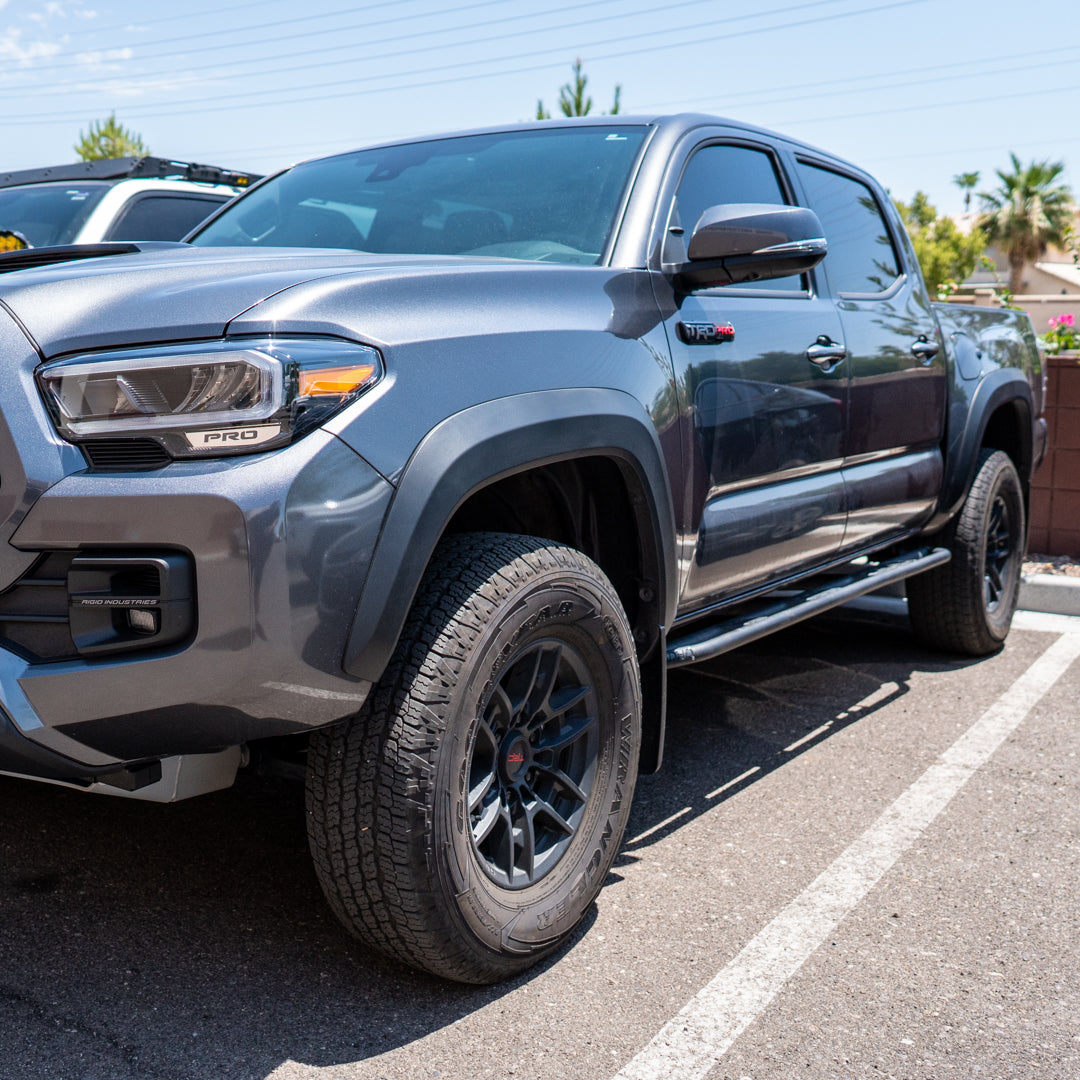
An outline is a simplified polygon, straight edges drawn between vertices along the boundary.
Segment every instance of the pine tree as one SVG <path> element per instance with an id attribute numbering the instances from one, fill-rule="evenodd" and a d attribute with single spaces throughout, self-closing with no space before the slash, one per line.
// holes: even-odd
<path id="1" fill-rule="evenodd" d="M 91 122 L 88 134 L 80 133 L 80 139 L 74 148 L 81 160 L 88 161 L 130 157 L 141 157 L 149 154 L 149 149 L 137 134 L 129 131 L 117 122 L 114 111 L 105 121 Z"/>
<path id="2" fill-rule="evenodd" d="M 588 115 L 592 109 L 593 101 L 591 97 L 586 95 L 587 76 L 583 74 L 583 62 L 579 57 L 572 66 L 573 80 L 560 87 L 559 106 L 562 114 L 567 117 L 578 117 Z M 619 114 L 621 102 L 621 85 L 616 84 L 614 91 L 613 105 L 608 115 Z M 545 109 L 541 98 L 537 103 L 536 119 L 541 120 L 551 119 L 551 114 Z"/>

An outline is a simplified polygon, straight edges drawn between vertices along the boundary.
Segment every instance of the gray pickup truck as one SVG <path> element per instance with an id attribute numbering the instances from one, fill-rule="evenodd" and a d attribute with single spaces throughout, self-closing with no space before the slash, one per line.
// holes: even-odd
<path id="1" fill-rule="evenodd" d="M 667 669 L 716 655 L 859 595 L 905 579 L 913 632 L 955 654 L 986 655 L 1004 642 L 1016 601 L 1031 476 L 1044 451 L 1043 386 L 1035 338 L 1024 314 L 931 304 L 902 226 L 882 189 L 864 172 L 813 147 L 723 119 L 690 115 L 549 122 L 389 144 L 308 162 L 261 181 L 179 244 L 109 244 L 31 249 L 0 256 L 0 346 L 8 385 L 0 405 L 0 771 L 135 798 L 168 801 L 228 786 L 247 763 L 288 759 L 306 768 L 310 846 L 328 900 L 347 928 L 379 951 L 447 978 L 486 983 L 520 971 L 560 946 L 588 910 L 619 847 L 638 773 L 661 766 Z"/>

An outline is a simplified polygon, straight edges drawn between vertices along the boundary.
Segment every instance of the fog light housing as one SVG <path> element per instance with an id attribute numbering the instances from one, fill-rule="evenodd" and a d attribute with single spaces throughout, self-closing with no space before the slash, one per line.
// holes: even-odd
<path id="1" fill-rule="evenodd" d="M 129 625 L 134 632 L 142 634 L 156 634 L 158 630 L 158 621 L 156 613 L 151 610 L 139 608 L 128 609 L 127 615 Z"/>
<path id="2" fill-rule="evenodd" d="M 82 553 L 72 560 L 67 577 L 69 626 L 73 642 L 80 655 L 87 656 L 162 647 L 188 640 L 195 632 L 195 599 L 193 566 L 190 556 L 177 552 L 131 555 L 133 554 Z"/>

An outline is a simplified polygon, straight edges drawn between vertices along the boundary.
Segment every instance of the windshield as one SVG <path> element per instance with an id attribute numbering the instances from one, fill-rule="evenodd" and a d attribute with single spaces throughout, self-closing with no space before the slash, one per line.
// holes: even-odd
<path id="1" fill-rule="evenodd" d="M 575 128 L 548 128 L 436 140 L 356 152 L 302 164 L 246 194 L 190 241 L 201 246 L 272 246 L 344 248 L 380 253 L 469 254 L 566 263 L 596 264 L 601 257 L 646 130 L 643 126 L 584 126 Z"/>
<path id="2" fill-rule="evenodd" d="M 18 232 L 34 247 L 70 244 L 87 218 L 110 186 L 106 183 L 94 182 L 59 182 L 25 185 L 0 189 L 0 228 Z"/>

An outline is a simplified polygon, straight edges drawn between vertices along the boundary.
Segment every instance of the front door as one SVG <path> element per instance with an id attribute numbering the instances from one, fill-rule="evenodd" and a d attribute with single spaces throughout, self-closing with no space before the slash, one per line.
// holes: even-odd
<path id="1" fill-rule="evenodd" d="M 670 298 L 666 326 L 684 411 L 693 418 L 688 444 L 691 502 L 687 518 L 697 526 L 697 543 L 685 569 L 683 611 L 701 608 L 826 560 L 840 548 L 846 519 L 842 467 L 848 367 L 828 357 L 829 345 L 842 349 L 842 328 L 832 300 L 817 296 L 812 274 L 764 282 L 756 288 L 720 288 Z M 793 204 L 794 200 L 770 148 L 743 142 L 711 142 L 696 148 L 685 165 L 668 222 L 664 264 L 684 262 L 686 238 L 707 206 L 737 203 Z"/>

